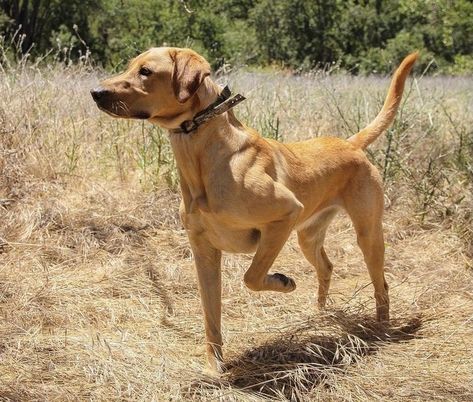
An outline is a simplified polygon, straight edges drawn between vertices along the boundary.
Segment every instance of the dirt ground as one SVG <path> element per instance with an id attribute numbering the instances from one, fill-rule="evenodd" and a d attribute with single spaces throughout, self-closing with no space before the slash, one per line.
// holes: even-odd
<path id="1" fill-rule="evenodd" d="M 320 398 L 327 400 L 472 400 L 473 301 L 472 272 L 457 234 L 438 227 L 424 228 L 410 224 L 400 211 L 388 211 L 385 220 L 387 253 L 386 266 L 392 305 L 391 327 L 381 327 L 374 321 L 374 303 L 370 282 L 348 218 L 339 217 L 327 235 L 327 251 L 335 266 L 328 310 L 322 313 L 316 309 L 316 279 L 314 270 L 301 254 L 292 237 L 277 260 L 274 269 L 293 275 L 298 287 L 292 294 L 253 293 L 245 288 L 242 278 L 251 256 L 226 255 L 224 261 L 223 321 L 227 371 L 219 380 L 203 374 L 204 363 L 203 330 L 198 293 L 191 255 L 185 234 L 177 220 L 178 196 L 166 190 L 152 195 L 134 192 L 127 188 L 104 189 L 91 182 L 73 191 L 48 189 L 42 198 L 25 199 L 22 204 L 5 207 L 3 221 L 8 227 L 11 241 L 2 248 L 0 276 L 1 300 L 0 396 L 5 400 L 133 400 L 196 399 L 255 400 L 265 397 L 305 400 Z"/>

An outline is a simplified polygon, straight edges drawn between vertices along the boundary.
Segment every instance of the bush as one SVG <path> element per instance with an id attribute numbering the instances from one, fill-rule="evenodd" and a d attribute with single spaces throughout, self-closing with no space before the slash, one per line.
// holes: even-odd
<path id="1" fill-rule="evenodd" d="M 279 65 L 299 71 L 335 64 L 351 72 L 388 72 L 406 54 L 416 49 L 421 50 L 425 68 L 433 59 L 439 72 L 464 74 L 472 71 L 468 58 L 473 52 L 473 19 L 464 17 L 473 14 L 473 2 L 466 0 L 451 1 L 447 0 L 344 0 L 295 0 L 290 2 L 282 0 L 131 0 L 73 0 L 66 2 L 55 0 L 44 2 L 12 0 L 0 4 L 0 34 L 9 42 L 16 41 L 20 43 L 21 53 L 39 57 L 59 44 L 68 46 L 68 58 L 80 58 L 90 51 L 97 63 L 111 70 L 121 69 L 127 60 L 149 47 L 166 45 L 193 48 L 208 58 L 214 68 L 227 64 Z"/>

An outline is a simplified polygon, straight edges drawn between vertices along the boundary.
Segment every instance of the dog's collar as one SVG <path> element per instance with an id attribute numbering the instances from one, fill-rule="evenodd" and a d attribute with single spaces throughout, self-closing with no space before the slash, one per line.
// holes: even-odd
<path id="1" fill-rule="evenodd" d="M 169 129 L 170 133 L 181 134 L 189 134 L 197 129 L 201 125 L 214 117 L 227 111 L 246 99 L 243 95 L 237 94 L 230 98 L 231 92 L 228 86 L 226 86 L 218 96 L 217 100 L 206 108 L 195 115 L 191 120 L 187 120 L 182 123 L 179 128 Z"/>

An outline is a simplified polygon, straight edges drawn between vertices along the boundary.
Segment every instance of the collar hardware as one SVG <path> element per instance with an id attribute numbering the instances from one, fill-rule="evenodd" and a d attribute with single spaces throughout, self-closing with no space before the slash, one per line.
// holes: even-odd
<path id="1" fill-rule="evenodd" d="M 195 115 L 191 120 L 187 120 L 182 123 L 179 128 L 168 130 L 172 133 L 181 134 L 189 134 L 196 130 L 201 125 L 214 117 L 223 113 L 234 107 L 247 98 L 238 93 L 231 98 L 231 92 L 228 86 L 225 87 L 214 102 L 206 108 Z"/>

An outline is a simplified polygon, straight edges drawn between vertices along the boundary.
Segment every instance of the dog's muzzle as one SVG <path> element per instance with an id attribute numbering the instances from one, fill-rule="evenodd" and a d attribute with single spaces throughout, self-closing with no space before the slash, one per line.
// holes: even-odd
<path id="1" fill-rule="evenodd" d="M 110 98 L 111 93 L 112 92 L 108 90 L 101 87 L 96 87 L 90 91 L 91 95 L 95 102 L 99 103 L 100 102 L 107 98 Z"/>
<path id="2" fill-rule="evenodd" d="M 136 111 L 132 112 L 125 106 L 123 102 L 118 102 L 116 98 L 116 93 L 100 86 L 95 88 L 90 91 L 92 97 L 96 103 L 99 109 L 114 117 L 131 118 L 145 120 L 150 118 L 150 113 L 143 111 Z"/>

